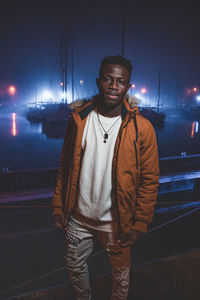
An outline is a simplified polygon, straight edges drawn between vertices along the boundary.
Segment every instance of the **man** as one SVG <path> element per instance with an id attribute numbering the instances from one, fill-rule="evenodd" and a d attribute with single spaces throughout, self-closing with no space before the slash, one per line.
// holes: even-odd
<path id="1" fill-rule="evenodd" d="M 134 98 L 127 95 L 130 85 L 130 80 L 132 65 L 127 59 L 121 56 L 109 56 L 102 59 L 97 85 L 100 93 L 90 101 L 82 103 L 78 101 L 69 119 L 64 142 L 53 201 L 53 213 L 55 217 L 55 226 L 65 230 L 66 244 L 66 266 L 78 299 L 91 299 L 91 294 L 87 264 L 87 259 L 93 249 L 93 238 L 97 237 L 108 254 L 112 267 L 112 292 L 111 299 L 127 299 L 129 284 L 130 258 L 130 248 L 147 229 L 147 225 L 152 221 L 157 195 L 159 176 L 157 145 L 154 130 L 149 121 L 140 115 Z"/>

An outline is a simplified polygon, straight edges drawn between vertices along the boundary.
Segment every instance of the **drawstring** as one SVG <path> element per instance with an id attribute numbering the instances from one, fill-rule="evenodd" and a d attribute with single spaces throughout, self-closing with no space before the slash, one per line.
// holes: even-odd
<path id="1" fill-rule="evenodd" d="M 136 118 L 136 111 L 134 110 L 133 114 L 133 118 L 135 126 L 136 132 L 136 143 L 138 139 L 138 128 Z"/>
<path id="2" fill-rule="evenodd" d="M 138 138 L 138 128 L 136 118 L 136 112 L 135 109 L 133 113 L 133 117 L 136 133 L 136 140 L 134 140 L 134 144 L 136 157 L 136 167 L 138 170 L 138 160 L 137 145 L 136 145 Z"/>
<path id="3" fill-rule="evenodd" d="M 135 139 L 134 141 L 135 150 L 136 158 L 136 169 L 138 169 L 138 160 L 137 147 Z"/>
<path id="4" fill-rule="evenodd" d="M 137 147 L 137 143 L 136 145 L 138 138 L 138 129 L 136 117 L 136 111 L 134 110 L 133 114 L 130 115 L 128 120 L 124 126 L 123 128 L 127 126 L 128 122 L 132 119 L 130 118 L 133 118 L 136 132 L 136 140 L 134 140 L 134 144 L 136 157 L 136 167 L 138 170 L 138 156 Z"/>

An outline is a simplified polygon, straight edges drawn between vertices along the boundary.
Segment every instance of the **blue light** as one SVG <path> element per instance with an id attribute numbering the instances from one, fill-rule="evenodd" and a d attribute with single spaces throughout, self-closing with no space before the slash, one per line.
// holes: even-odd
<path id="1" fill-rule="evenodd" d="M 197 101 L 200 102 L 200 95 L 197 95 L 196 98 Z"/>
<path id="2" fill-rule="evenodd" d="M 50 100 L 52 97 L 52 92 L 48 90 L 44 90 L 42 93 L 43 99 L 46 101 Z"/>
<path id="3" fill-rule="evenodd" d="M 195 123 L 195 133 L 198 133 L 199 128 L 199 124 L 197 120 Z"/>

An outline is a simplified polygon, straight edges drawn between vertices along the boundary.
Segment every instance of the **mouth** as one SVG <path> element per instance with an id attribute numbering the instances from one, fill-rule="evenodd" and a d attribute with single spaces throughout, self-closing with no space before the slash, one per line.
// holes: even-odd
<path id="1" fill-rule="evenodd" d="M 118 99 L 119 97 L 119 95 L 113 94 L 106 94 L 107 98 L 112 99 Z"/>

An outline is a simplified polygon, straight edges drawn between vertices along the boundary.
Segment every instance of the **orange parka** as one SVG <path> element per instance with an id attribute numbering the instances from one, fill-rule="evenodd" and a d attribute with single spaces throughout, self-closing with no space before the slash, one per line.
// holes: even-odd
<path id="1" fill-rule="evenodd" d="M 127 95 L 123 102 L 122 113 L 122 123 L 117 138 L 114 151 L 112 166 L 112 187 L 111 198 L 117 213 L 117 219 L 120 237 L 126 234 L 132 229 L 138 230 L 143 232 L 147 232 L 147 225 L 152 222 L 157 196 L 159 181 L 159 169 L 157 143 L 155 133 L 152 125 L 147 119 L 141 116 L 133 98 Z M 62 150 L 56 185 L 52 203 L 53 209 L 53 215 L 64 213 L 66 222 L 76 206 L 79 186 L 79 175 L 83 153 L 82 146 L 82 138 L 84 129 L 88 115 L 92 110 L 96 110 L 98 96 L 95 96 L 93 99 L 81 105 L 72 112 L 69 118 L 66 133 Z"/>

